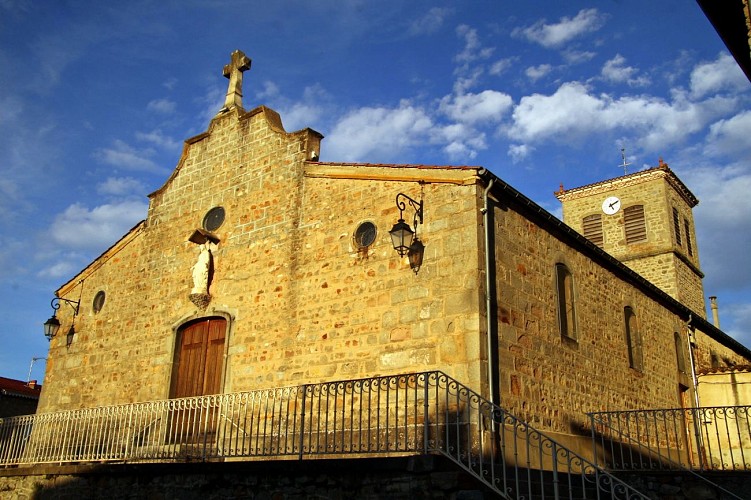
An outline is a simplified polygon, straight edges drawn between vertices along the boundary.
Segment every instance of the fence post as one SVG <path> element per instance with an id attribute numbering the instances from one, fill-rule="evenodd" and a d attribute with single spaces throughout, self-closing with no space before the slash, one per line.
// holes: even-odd
<path id="1" fill-rule="evenodd" d="M 308 385 L 306 384 L 301 386 L 302 392 L 302 410 L 300 420 L 300 425 L 299 448 L 298 459 L 303 461 L 303 450 L 305 427 L 306 405 L 306 397 L 307 389 Z"/>
<path id="2" fill-rule="evenodd" d="M 428 399 L 429 395 L 429 389 L 428 382 L 430 377 L 428 372 L 425 372 L 424 389 L 424 401 L 423 408 L 424 406 L 423 427 L 423 455 L 428 453 L 429 426 L 429 422 L 428 418 L 429 414 L 429 403 Z"/>
<path id="3" fill-rule="evenodd" d="M 700 414 L 701 411 L 699 407 L 697 407 L 692 410 L 693 416 L 693 423 L 695 439 L 697 454 L 699 461 L 699 467 L 701 471 L 705 471 L 705 461 L 703 441 L 701 433 L 701 429 Z"/>
<path id="4" fill-rule="evenodd" d="M 598 463 L 597 444 L 595 426 L 595 420 L 594 413 L 590 413 L 588 414 L 590 421 L 592 441 L 592 448 L 593 462 L 596 468 L 599 466 Z"/>

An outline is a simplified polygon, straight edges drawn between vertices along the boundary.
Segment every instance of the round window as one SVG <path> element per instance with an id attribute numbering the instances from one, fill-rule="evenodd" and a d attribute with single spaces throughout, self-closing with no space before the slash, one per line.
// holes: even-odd
<path id="1" fill-rule="evenodd" d="M 374 242 L 376 238 L 377 230 L 376 226 L 371 222 L 364 222 L 358 226 L 354 234 L 354 239 L 355 243 L 358 248 L 364 248 L 370 246 Z"/>
<path id="2" fill-rule="evenodd" d="M 219 206 L 220 207 L 215 207 L 209 210 L 204 217 L 202 225 L 205 230 L 210 231 L 214 231 L 218 229 L 223 223 L 225 218 L 225 211 L 223 207 Z"/>
<path id="3" fill-rule="evenodd" d="M 104 291 L 100 289 L 96 294 L 93 300 L 92 306 L 94 313 L 98 313 L 102 308 L 105 302 L 106 295 Z"/>

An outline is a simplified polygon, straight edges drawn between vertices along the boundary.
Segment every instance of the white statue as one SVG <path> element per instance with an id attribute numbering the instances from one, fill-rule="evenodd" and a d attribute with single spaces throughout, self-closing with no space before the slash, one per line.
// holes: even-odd
<path id="1" fill-rule="evenodd" d="M 205 243 L 200 245 L 200 253 L 197 262 L 192 268 L 193 282 L 192 294 L 208 295 L 208 288 L 209 272 L 211 257 L 210 242 Z"/>

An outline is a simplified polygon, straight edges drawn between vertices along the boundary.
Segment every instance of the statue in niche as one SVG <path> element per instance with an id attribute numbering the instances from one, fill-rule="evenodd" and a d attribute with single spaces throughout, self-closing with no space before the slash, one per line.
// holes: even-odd
<path id="1" fill-rule="evenodd" d="M 196 262 L 192 269 L 193 287 L 190 293 L 190 300 L 197 306 L 204 309 L 210 301 L 209 288 L 213 267 L 212 250 L 216 247 L 211 241 L 206 241 L 199 245 L 200 251 Z"/>
<path id="2" fill-rule="evenodd" d="M 191 294 L 208 294 L 209 271 L 211 262 L 211 252 L 209 247 L 210 243 L 208 242 L 200 245 L 200 253 L 197 262 L 192 268 L 193 282 L 193 289 L 191 290 Z"/>

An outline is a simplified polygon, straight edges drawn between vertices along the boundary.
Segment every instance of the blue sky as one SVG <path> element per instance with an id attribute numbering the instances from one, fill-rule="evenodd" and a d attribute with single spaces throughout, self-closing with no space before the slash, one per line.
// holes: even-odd
<path id="1" fill-rule="evenodd" d="M 221 73 L 232 51 L 240 48 L 254 61 L 244 80 L 244 108 L 264 104 L 280 112 L 287 131 L 310 127 L 324 134 L 321 161 L 483 165 L 557 216 L 561 205 L 552 195 L 561 182 L 569 188 L 621 175 L 621 148 L 625 148 L 631 171 L 657 165 L 661 156 L 701 200 L 694 213 L 706 295 L 718 295 L 723 330 L 751 347 L 751 268 L 747 256 L 751 241 L 751 87 L 697 5 L 691 1 L 655 0 L 568 2 L 334 0 L 300 1 L 132 1 L 127 2 L 0 0 L 0 227 L 5 236 L 0 251 L 1 376 L 26 380 L 32 356 L 45 356 L 48 344 L 41 332 L 54 291 L 146 215 L 148 193 L 161 186 L 178 161 L 183 140 L 204 131 L 211 117 L 221 108 L 228 83 Z M 43 378 L 44 362 L 35 363 L 31 378 Z"/>

